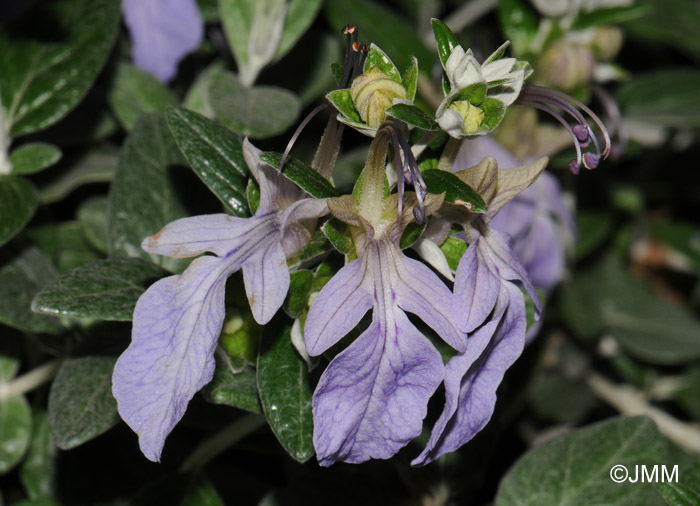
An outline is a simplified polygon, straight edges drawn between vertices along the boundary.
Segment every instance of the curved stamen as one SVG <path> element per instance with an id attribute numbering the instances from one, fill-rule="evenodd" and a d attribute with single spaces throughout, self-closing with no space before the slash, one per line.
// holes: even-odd
<path id="1" fill-rule="evenodd" d="M 577 174 L 582 165 L 588 169 L 592 169 L 598 166 L 601 156 L 606 159 L 611 151 L 611 145 L 610 136 L 605 126 L 598 116 L 588 107 L 576 99 L 558 90 L 537 86 L 525 86 L 522 91 L 516 103 L 531 106 L 548 113 L 564 126 L 572 137 L 577 154 L 577 158 L 570 163 L 570 169 Z M 604 148 L 601 153 L 601 147 L 598 139 L 582 111 L 593 121 L 601 132 L 605 142 Z M 572 126 L 562 115 L 555 111 L 554 107 L 569 115 L 577 124 Z M 587 152 L 582 154 L 582 150 L 590 147 L 591 143 L 595 146 L 595 153 Z"/>
<path id="2" fill-rule="evenodd" d="M 312 110 L 304 119 L 299 125 L 295 131 L 293 135 L 288 142 L 280 162 L 278 169 L 281 172 L 284 165 L 293 146 L 303 130 L 306 126 L 311 120 L 315 116 L 323 110 L 330 106 L 328 104 L 321 104 Z"/>
<path id="3" fill-rule="evenodd" d="M 572 128 L 570 124 L 559 114 L 551 107 L 545 104 L 540 103 L 527 100 L 520 102 L 523 105 L 528 105 L 545 112 L 549 114 L 558 121 L 561 125 L 565 127 L 574 140 L 574 146 L 576 150 L 577 157 L 569 163 L 569 167 L 572 173 L 577 174 L 579 173 L 582 163 L 582 148 L 586 148 L 579 140 L 579 136 L 575 131 L 576 126 Z"/>

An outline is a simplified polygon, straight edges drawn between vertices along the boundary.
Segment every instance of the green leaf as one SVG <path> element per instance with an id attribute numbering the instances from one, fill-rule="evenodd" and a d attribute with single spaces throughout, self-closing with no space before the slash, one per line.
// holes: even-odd
<path id="1" fill-rule="evenodd" d="M 700 506 L 700 461 L 697 461 L 688 468 L 681 469 L 676 477 L 678 481 L 661 481 L 653 482 L 656 488 L 669 506 Z"/>
<path id="2" fill-rule="evenodd" d="M 411 101 L 414 101 L 416 96 L 418 81 L 418 61 L 414 56 L 411 60 L 411 64 L 406 70 L 402 78 L 402 84 L 406 90 L 406 98 Z"/>
<path id="3" fill-rule="evenodd" d="M 593 271 L 589 269 L 584 271 L 580 271 L 571 279 L 561 285 L 559 292 L 559 308 L 561 317 L 574 334 L 584 340 L 591 341 L 599 337 L 605 329 L 600 310 L 601 300 L 599 296 L 601 279 L 599 269 Z"/>
<path id="4" fill-rule="evenodd" d="M 141 295 L 150 284 L 164 275 L 164 271 L 156 265 L 139 259 L 121 258 L 101 260 L 79 267 L 45 287 L 36 297 L 32 305 L 32 310 L 56 315 L 107 320 L 128 321 L 132 319 L 134 306 Z"/>
<path id="5" fill-rule="evenodd" d="M 506 107 L 500 100 L 492 98 L 486 98 L 480 106 L 484 113 L 484 119 L 479 128 L 480 131 L 491 131 L 497 127 L 505 116 Z"/>
<path id="6" fill-rule="evenodd" d="M 112 182 L 117 167 L 119 158 L 117 149 L 110 145 L 102 145 L 90 150 L 83 156 L 79 158 L 66 170 L 61 173 L 56 179 L 42 187 L 40 191 L 40 201 L 45 204 L 61 201 L 74 190 L 84 184 Z"/>
<path id="7" fill-rule="evenodd" d="M 37 248 L 29 247 L 10 260 L 2 263 L 0 270 L 0 322 L 23 331 L 34 333 L 59 333 L 63 328 L 58 320 L 54 317 L 33 313 L 30 308 L 32 299 L 43 287 L 58 276 L 56 269 L 47 258 L 43 256 Z"/>
<path id="8" fill-rule="evenodd" d="M 179 506 L 224 506 L 224 502 L 222 501 L 213 485 L 204 477 L 200 477 L 192 485 L 184 496 Z"/>
<path id="9" fill-rule="evenodd" d="M 212 77 L 209 96 L 216 117 L 221 123 L 235 132 L 245 136 L 258 139 L 271 137 L 282 133 L 292 126 L 297 119 L 301 108 L 300 100 L 292 93 L 282 88 L 267 86 L 244 87 L 235 75 L 229 72 L 222 72 Z"/>
<path id="10" fill-rule="evenodd" d="M 363 67 L 363 71 L 366 72 L 371 68 L 375 67 L 382 71 L 387 76 L 398 83 L 402 83 L 402 79 L 399 70 L 386 53 L 379 47 L 372 43 Z"/>
<path id="11" fill-rule="evenodd" d="M 94 249 L 88 241 L 79 223 L 75 222 L 64 222 L 55 224 L 48 224 L 27 229 L 25 234 L 41 248 L 42 252 L 56 264 L 60 273 L 66 273 L 78 267 L 99 259 L 100 255 L 98 251 Z"/>
<path id="12" fill-rule="evenodd" d="M 331 72 L 335 80 L 337 86 L 339 87 L 341 84 L 342 76 L 344 68 L 344 64 L 335 62 L 331 64 Z"/>
<path id="13" fill-rule="evenodd" d="M 177 473 L 149 481 L 128 503 L 129 506 L 224 506 L 211 483 L 202 474 L 187 474 Z"/>
<path id="14" fill-rule="evenodd" d="M 577 222 L 576 227 L 578 235 L 574 250 L 574 258 L 580 259 L 593 252 L 597 249 L 610 233 L 612 229 L 613 221 L 611 213 L 607 212 L 588 211 L 580 210 L 576 215 Z"/>
<path id="15" fill-rule="evenodd" d="M 405 228 L 401 237 L 399 245 L 402 250 L 410 247 L 416 243 L 421 236 L 425 230 L 427 223 L 420 225 L 414 222 L 412 222 Z"/>
<path id="16" fill-rule="evenodd" d="M 498 14 L 502 30 L 506 38 L 510 40 L 512 45 L 514 54 L 519 57 L 523 57 L 530 49 L 530 45 L 538 31 L 539 23 L 537 14 L 525 0 L 500 0 L 498 6 Z"/>
<path id="17" fill-rule="evenodd" d="M 218 0 L 220 16 L 225 34 L 239 68 L 243 67 L 249 62 L 248 48 L 250 33 L 250 29 L 252 25 L 255 8 L 254 2 L 250 0 Z"/>
<path id="18" fill-rule="evenodd" d="M 0 32 L 0 101 L 6 109 L 6 127 L 12 137 L 44 129 L 62 118 L 80 102 L 90 88 L 107 59 L 117 35 L 120 17 L 120 3 L 112 0 L 59 0 L 52 2 L 40 2 L 23 17 L 13 31 Z"/>
<path id="19" fill-rule="evenodd" d="M 107 98 L 110 106 L 122 126 L 127 130 L 131 130 L 141 115 L 147 113 L 163 113 L 167 106 L 176 104 L 177 100 L 174 94 L 163 84 L 150 74 L 130 64 L 121 63 L 118 67 L 113 83 Z"/>
<path id="20" fill-rule="evenodd" d="M 309 166 L 298 160 L 288 156 L 282 169 L 282 174 L 292 181 L 303 190 L 313 197 L 318 198 L 329 198 L 338 196 L 336 189 L 332 186 L 330 182 Z M 282 154 L 274 152 L 263 152 L 260 156 L 261 160 L 276 169 L 281 161 Z"/>
<path id="21" fill-rule="evenodd" d="M 430 193 L 439 194 L 445 192 L 445 198 L 447 202 L 462 206 L 474 213 L 486 213 L 488 209 L 485 203 L 478 193 L 452 173 L 436 169 L 429 169 L 422 173 L 423 178 Z"/>
<path id="22" fill-rule="evenodd" d="M 54 496 L 56 489 L 56 467 L 54 463 L 57 455 L 57 449 L 52 437 L 47 413 L 42 410 L 34 410 L 32 414 L 33 424 L 31 443 L 26 457 L 22 463 L 20 470 L 21 479 L 28 496 L 32 500 L 47 499 Z"/>
<path id="23" fill-rule="evenodd" d="M 88 357 L 67 359 L 62 365 L 51 387 L 48 403 L 49 423 L 58 447 L 65 450 L 76 447 L 100 435 L 118 423 L 119 419 L 116 402 L 111 392 L 111 379 L 116 358 L 105 356 Z"/>
<path id="24" fill-rule="evenodd" d="M 449 236 L 440 247 L 441 251 L 444 253 L 449 266 L 452 271 L 456 271 L 460 261 L 467 248 L 467 244 L 462 240 Z"/>
<path id="25" fill-rule="evenodd" d="M 355 122 L 363 123 L 358 113 L 352 100 L 349 87 L 332 91 L 326 95 L 326 99 L 344 116 Z"/>
<path id="26" fill-rule="evenodd" d="M 35 187 L 27 180 L 23 178 L 12 176 L 0 176 L 0 246 L 8 241 L 23 229 L 33 215 L 38 205 L 38 198 Z"/>
<path id="27" fill-rule="evenodd" d="M 282 37 L 275 54 L 274 61 L 280 60 L 294 45 L 306 31 L 314 20 L 324 0 L 289 0 L 287 6 L 287 11 L 285 19 Z"/>
<path id="28" fill-rule="evenodd" d="M 635 465 L 656 465 L 664 463 L 666 452 L 666 443 L 651 420 L 645 417 L 620 417 L 573 431 L 553 439 L 527 452 L 508 472 L 500 483 L 495 502 L 496 506 L 556 505 L 563 506 L 575 506 L 601 504 L 612 506 L 651 504 L 655 494 L 649 483 L 614 482 L 611 478 L 611 467 L 618 465 L 625 466 L 633 474 Z"/>
<path id="29" fill-rule="evenodd" d="M 194 171 L 220 200 L 231 214 L 242 217 L 248 216 L 245 189 L 245 179 L 249 174 L 248 167 L 243 156 L 241 140 L 228 129 L 198 114 L 182 108 L 168 108 L 166 115 L 168 124 L 178 146 Z"/>
<path id="30" fill-rule="evenodd" d="M 217 22 L 219 21 L 219 15 L 217 1 L 215 0 L 197 0 L 198 7 L 203 19 L 206 23 Z"/>
<path id="31" fill-rule="evenodd" d="M 255 214 L 259 206 L 260 200 L 260 191 L 258 186 L 253 178 L 249 178 L 246 190 L 246 197 L 251 214 Z"/>
<path id="32" fill-rule="evenodd" d="M 428 49 L 417 34 L 414 24 L 394 11 L 376 2 L 368 0 L 354 0 L 350 3 L 346 0 L 325 0 L 325 14 L 336 33 L 340 33 L 343 26 L 351 22 L 357 25 L 360 29 L 359 38 L 364 41 L 371 41 L 390 55 L 398 68 L 405 69 L 411 67 L 413 55 L 417 58 L 420 68 L 427 72 L 432 68 L 434 60 L 433 52 Z"/>
<path id="33" fill-rule="evenodd" d="M 226 353 L 222 350 L 215 353 L 216 366 L 213 379 L 202 391 L 205 400 L 210 403 L 225 405 L 256 413 L 262 413 L 258 392 L 256 372 L 254 368 L 246 365 L 239 371 L 234 370 Z"/>
<path id="34" fill-rule="evenodd" d="M 102 253 L 106 253 L 108 246 L 108 198 L 105 196 L 99 196 L 88 199 L 78 208 L 77 215 L 78 221 L 86 238 L 92 246 Z"/>
<path id="35" fill-rule="evenodd" d="M 700 71 L 691 68 L 681 69 L 658 70 L 645 74 L 639 74 L 619 89 L 616 95 L 618 101 L 625 114 L 626 121 L 650 123 L 656 126 L 677 127 L 695 127 L 700 126 Z"/>
<path id="36" fill-rule="evenodd" d="M 250 32 L 253 22 L 255 11 L 255 2 L 251 0 L 219 0 L 219 10 L 225 33 L 228 41 L 239 67 L 245 66 L 250 61 L 249 48 Z M 315 18 L 323 0 L 290 0 L 287 4 L 287 12 L 285 16 L 282 36 L 274 56 L 274 61 L 280 60 L 294 45 L 300 37 L 304 34 Z"/>
<path id="37" fill-rule="evenodd" d="M 609 257 L 595 268 L 580 272 L 573 281 L 562 286 L 561 312 L 572 331 L 584 338 L 594 338 L 606 328 L 629 353 L 640 359 L 656 364 L 681 364 L 700 358 L 700 320 L 684 307 L 669 303 L 657 296 L 648 285 L 632 276 L 623 265 Z"/>
<path id="38" fill-rule="evenodd" d="M 595 402 L 593 394 L 584 381 L 567 377 L 558 371 L 541 371 L 535 378 L 530 387 L 530 404 L 538 416 L 561 423 L 575 424 L 583 419 Z"/>
<path id="39" fill-rule="evenodd" d="M 649 5 L 632 4 L 626 6 L 601 8 L 588 11 L 583 10 L 579 12 L 574 22 L 571 27 L 571 30 L 584 30 L 590 28 L 595 28 L 599 26 L 623 23 L 635 20 L 645 15 L 649 12 Z"/>
<path id="40" fill-rule="evenodd" d="M 312 395 L 307 365 L 298 354 L 291 342 L 291 326 L 286 324 L 277 336 L 271 335 L 270 326 L 266 327 L 267 331 L 263 338 L 257 366 L 258 385 L 264 413 L 278 440 L 291 457 L 300 462 L 306 462 L 314 453 L 312 435 L 313 424 L 311 407 Z"/>
<path id="41" fill-rule="evenodd" d="M 23 174 L 30 174 L 40 171 L 53 165 L 61 159 L 62 153 L 58 147 L 50 144 L 38 142 L 24 144 L 11 152 L 10 161 L 12 168 L 12 174 L 16 175 Z"/>
<path id="42" fill-rule="evenodd" d="M 336 218 L 332 216 L 322 227 L 322 231 L 334 248 L 342 254 L 356 257 L 355 249 L 353 241 L 347 229 L 347 225 Z"/>
<path id="43" fill-rule="evenodd" d="M 700 10 L 695 3 L 684 0 L 636 0 L 635 5 L 648 8 L 647 14 L 639 18 L 624 24 L 624 30 L 635 37 L 659 41 L 674 46 L 697 60 L 700 56 L 700 38 L 687 35 L 697 33 L 700 29 Z"/>
<path id="44" fill-rule="evenodd" d="M 429 116 L 419 108 L 413 105 L 399 103 L 392 106 L 386 110 L 386 114 L 402 121 L 410 125 L 424 130 L 439 131 L 440 129 L 439 125 L 435 122 L 433 118 Z"/>
<path id="45" fill-rule="evenodd" d="M 308 270 L 300 270 L 290 274 L 290 284 L 288 293 L 285 301 L 284 308 L 285 312 L 292 318 L 300 318 L 308 308 L 308 299 L 311 289 L 313 278 L 313 273 Z"/>
<path id="46" fill-rule="evenodd" d="M 220 60 L 216 60 L 199 73 L 194 82 L 189 89 L 181 105 L 185 109 L 198 113 L 210 119 L 215 117 L 214 111 L 210 102 L 209 94 L 209 90 L 213 77 L 224 70 L 224 65 Z"/>
<path id="47" fill-rule="evenodd" d="M 7 473 L 21 461 L 30 443 L 32 427 L 31 410 L 23 395 L 10 395 L 0 398 L 0 475 Z"/>
<path id="48" fill-rule="evenodd" d="M 111 187 L 109 197 L 109 226 L 110 238 L 109 251 L 111 256 L 137 257 L 152 261 L 170 270 L 176 270 L 186 265 L 187 260 L 175 259 L 157 255 L 149 255 L 140 248 L 141 242 L 148 236 L 156 233 L 167 224 L 188 214 L 178 196 L 178 191 L 170 172 L 171 166 L 185 164 L 164 119 L 155 115 L 146 115 L 140 119 L 127 138 L 123 148 L 118 170 Z"/>
<path id="49" fill-rule="evenodd" d="M 437 42 L 438 55 L 443 67 L 445 67 L 446 63 L 454 48 L 460 45 L 451 29 L 441 21 L 437 19 L 432 19 L 431 22 L 436 44 Z"/>
<path id="50" fill-rule="evenodd" d="M 618 290 L 635 289 L 640 291 L 633 297 L 606 300 L 602 308 L 602 316 L 614 337 L 632 354 L 637 357 L 655 364 L 676 364 L 689 362 L 700 357 L 700 321 L 685 308 L 667 303 L 654 296 L 641 287 L 637 288 L 631 281 L 627 286 L 618 284 Z"/>
<path id="51" fill-rule="evenodd" d="M 467 100 L 472 104 L 477 106 L 481 106 L 486 98 L 487 90 L 487 85 L 483 82 L 478 82 L 480 83 L 475 83 L 465 88 L 461 89 L 456 99 L 457 100 Z"/>

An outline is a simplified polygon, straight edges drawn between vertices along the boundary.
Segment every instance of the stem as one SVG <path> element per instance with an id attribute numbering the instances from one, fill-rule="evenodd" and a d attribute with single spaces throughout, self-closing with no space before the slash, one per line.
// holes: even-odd
<path id="1" fill-rule="evenodd" d="M 448 172 L 452 172 L 452 168 L 457 155 L 462 143 L 462 139 L 457 139 L 450 137 L 445 147 L 438 163 L 438 169 L 443 170 Z"/>
<path id="2" fill-rule="evenodd" d="M 264 415 L 251 413 L 240 418 L 220 431 L 204 441 L 198 446 L 194 450 L 183 463 L 180 469 L 183 472 L 196 471 L 201 469 L 210 461 L 236 443 L 255 431 L 266 423 Z"/>
<path id="3" fill-rule="evenodd" d="M 666 412 L 648 403 L 642 392 L 628 385 L 616 385 L 596 373 L 590 373 L 586 378 L 587 383 L 593 392 L 600 398 L 615 408 L 621 413 L 627 415 L 645 415 L 651 418 L 656 424 L 661 432 L 679 446 L 688 451 L 700 453 L 700 427 L 696 424 L 683 422 L 673 417 Z"/>
<path id="4" fill-rule="evenodd" d="M 56 374 L 62 362 L 62 359 L 54 359 L 16 378 L 10 382 L 0 384 L 0 399 L 4 399 L 16 395 L 22 395 L 31 391 L 39 387 L 52 379 Z"/>

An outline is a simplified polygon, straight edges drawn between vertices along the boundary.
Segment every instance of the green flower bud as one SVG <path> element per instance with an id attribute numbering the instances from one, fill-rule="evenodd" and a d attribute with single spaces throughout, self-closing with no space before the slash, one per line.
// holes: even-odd
<path id="1" fill-rule="evenodd" d="M 484 119 L 484 113 L 482 109 L 470 103 L 469 101 L 464 100 L 462 101 L 454 101 L 448 108 L 458 113 L 463 120 L 463 125 L 462 129 L 464 134 L 473 134 L 478 131 Z"/>
<path id="2" fill-rule="evenodd" d="M 405 99 L 407 95 L 406 90 L 403 85 L 389 77 L 378 68 L 373 67 L 357 77 L 352 83 L 350 92 L 353 103 L 362 120 L 369 126 L 376 129 L 383 123 L 386 113 L 386 109 L 392 106 L 395 98 Z"/>

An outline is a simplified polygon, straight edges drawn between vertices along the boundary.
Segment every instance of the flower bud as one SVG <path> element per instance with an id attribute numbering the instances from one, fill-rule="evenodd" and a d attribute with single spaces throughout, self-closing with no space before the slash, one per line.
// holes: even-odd
<path id="1" fill-rule="evenodd" d="M 608 26 L 601 26 L 596 29 L 592 46 L 593 51 L 600 60 L 609 61 L 613 60 L 618 53 L 621 47 L 623 39 L 623 33 L 618 27 Z"/>
<path id="2" fill-rule="evenodd" d="M 357 77 L 352 83 L 350 94 L 356 109 L 364 122 L 372 128 L 377 128 L 383 123 L 386 113 L 386 109 L 392 106 L 395 98 L 406 99 L 406 90 L 402 85 L 389 77 L 376 67 L 373 67 Z"/>
<path id="3" fill-rule="evenodd" d="M 581 45 L 573 45 L 564 41 L 559 41 L 547 49 L 540 59 L 537 68 L 541 70 L 540 77 L 541 81 L 547 86 L 566 91 L 571 91 L 583 84 L 589 82 L 592 76 L 594 64 L 593 54 L 589 48 Z"/>
<path id="4" fill-rule="evenodd" d="M 478 131 L 484 119 L 484 113 L 482 109 L 472 104 L 468 101 L 464 100 L 465 101 L 456 101 L 450 105 L 449 109 L 450 109 L 458 113 L 463 120 L 463 125 L 462 129 L 464 134 L 473 134 Z"/>

